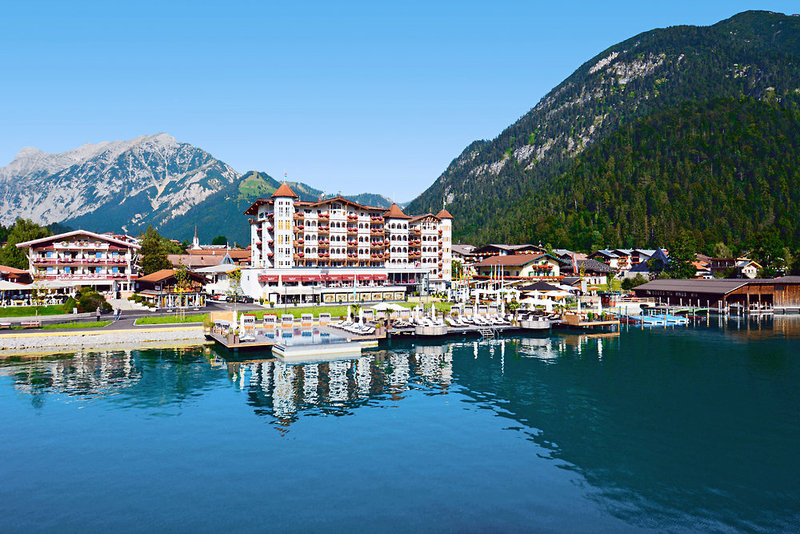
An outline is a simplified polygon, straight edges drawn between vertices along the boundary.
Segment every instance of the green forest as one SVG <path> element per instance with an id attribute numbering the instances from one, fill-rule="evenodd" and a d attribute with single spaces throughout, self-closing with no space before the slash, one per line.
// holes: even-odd
<path id="1" fill-rule="evenodd" d="M 692 233 L 699 250 L 706 250 L 719 242 L 743 246 L 751 245 L 759 234 L 773 228 L 784 245 L 800 247 L 800 227 L 797 223 L 800 202 L 800 111 L 748 98 L 717 100 L 705 103 L 689 103 L 638 121 L 621 129 L 589 149 L 576 160 L 569 170 L 516 202 L 494 223 L 495 238 L 503 241 L 522 242 L 539 239 L 577 250 L 634 246 L 671 246 L 682 230 Z"/>

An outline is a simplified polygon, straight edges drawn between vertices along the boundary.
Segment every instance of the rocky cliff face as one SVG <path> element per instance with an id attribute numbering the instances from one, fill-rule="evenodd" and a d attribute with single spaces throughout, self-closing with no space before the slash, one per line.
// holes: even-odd
<path id="1" fill-rule="evenodd" d="M 80 222 L 92 227 L 135 232 L 149 224 L 160 226 L 186 213 L 216 192 L 238 180 L 239 173 L 202 150 L 185 143 L 180 143 L 166 133 L 129 140 L 86 145 L 61 154 L 49 154 L 30 147 L 23 148 L 8 166 L 0 169 L 0 223 L 8 225 L 18 217 L 29 218 L 40 224 Z"/>

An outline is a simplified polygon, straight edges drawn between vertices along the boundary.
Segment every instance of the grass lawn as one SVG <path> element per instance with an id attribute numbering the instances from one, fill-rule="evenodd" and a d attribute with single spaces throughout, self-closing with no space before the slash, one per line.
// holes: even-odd
<path id="1" fill-rule="evenodd" d="M 25 317 L 39 315 L 61 315 L 66 313 L 61 305 L 50 305 L 48 306 L 13 306 L 0 308 L 0 317 Z"/>
<path id="2" fill-rule="evenodd" d="M 209 314 L 188 314 L 182 318 L 175 315 L 170 315 L 138 318 L 134 324 L 139 325 L 174 324 L 191 323 L 202 323 L 205 319 L 209 317 Z"/>
<path id="3" fill-rule="evenodd" d="M 112 323 L 112 321 L 95 321 L 91 322 L 77 322 L 57 324 L 45 324 L 40 327 L 44 330 L 73 329 L 92 328 L 99 328 L 104 327 Z"/>

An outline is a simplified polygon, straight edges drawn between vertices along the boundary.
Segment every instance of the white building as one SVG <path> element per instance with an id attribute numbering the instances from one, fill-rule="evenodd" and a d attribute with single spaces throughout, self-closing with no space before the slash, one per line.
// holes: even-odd
<path id="1" fill-rule="evenodd" d="M 35 282 L 49 289 L 73 292 L 78 287 L 90 286 L 110 296 L 118 297 L 134 292 L 133 282 L 138 278 L 137 260 L 140 246 L 127 238 L 81 230 L 69 232 L 17 244 L 18 248 L 27 248 L 30 273 Z"/>
<path id="2" fill-rule="evenodd" d="M 301 201 L 288 185 L 282 184 L 270 198 L 258 199 L 244 213 L 251 216 L 251 265 L 255 275 L 242 276 L 251 284 L 260 277 L 259 287 L 251 286 L 244 290 L 255 298 L 271 299 L 268 295 L 280 295 L 275 280 L 280 280 L 281 290 L 285 289 L 284 280 L 298 275 L 282 270 L 311 269 L 300 284 L 340 282 L 323 278 L 334 273 L 358 281 L 358 275 L 369 276 L 366 281 L 424 290 L 431 289 L 438 290 L 447 287 L 451 279 L 452 241 L 452 216 L 444 209 L 435 215 L 408 216 L 395 204 L 387 210 L 358 204 L 340 196 L 316 202 Z M 306 289 L 297 289 L 305 298 L 313 294 L 319 297 L 323 294 Z"/>

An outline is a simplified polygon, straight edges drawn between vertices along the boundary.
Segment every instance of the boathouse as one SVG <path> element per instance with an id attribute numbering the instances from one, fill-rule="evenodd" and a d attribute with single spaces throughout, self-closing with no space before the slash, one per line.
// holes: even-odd
<path id="1" fill-rule="evenodd" d="M 637 287 L 633 290 L 638 297 L 650 297 L 663 304 L 717 308 L 735 307 L 747 310 L 770 309 L 779 312 L 800 312 L 800 276 L 787 276 L 774 279 L 722 279 L 700 280 L 671 279 L 655 280 Z"/>

